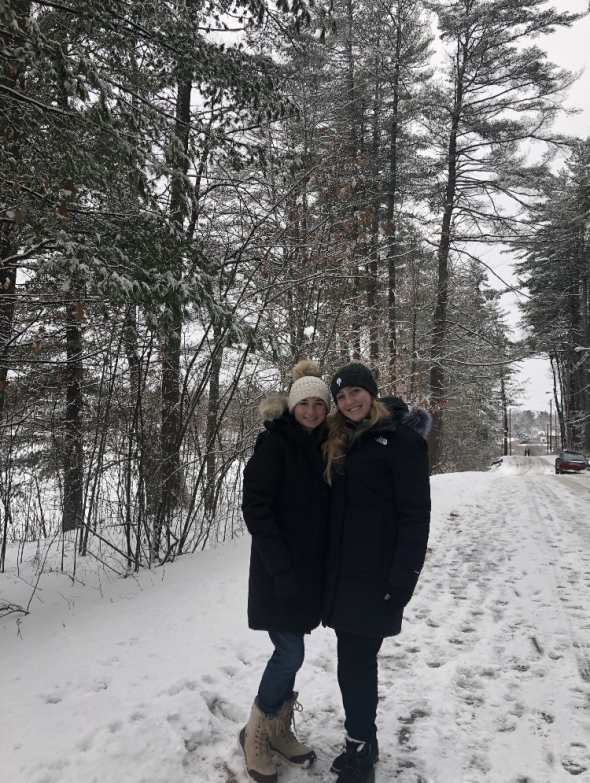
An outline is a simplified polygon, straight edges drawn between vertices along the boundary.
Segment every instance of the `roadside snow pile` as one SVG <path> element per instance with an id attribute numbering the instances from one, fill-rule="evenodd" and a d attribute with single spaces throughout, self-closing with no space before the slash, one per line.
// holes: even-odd
<path id="1" fill-rule="evenodd" d="M 497 474 L 507 476 L 538 475 L 549 475 L 555 473 L 554 461 L 554 457 L 548 458 L 544 456 L 535 457 L 513 456 L 505 456 L 492 466 L 491 471 Z"/>
<path id="2" fill-rule="evenodd" d="M 382 751 L 376 783 L 550 783 L 590 780 L 590 530 L 587 519 L 590 483 L 557 476 L 508 476 L 496 473 L 466 473 L 434 477 L 433 535 L 427 563 L 401 635 L 385 641 L 381 654 L 379 731 Z M 15 614 L 1 620 L 2 654 L 0 662 L 2 780 L 23 783 L 247 783 L 235 736 L 245 721 L 271 646 L 265 634 L 247 630 L 246 595 L 249 540 L 245 538 L 216 549 L 183 557 L 173 565 L 124 579 L 79 563 L 75 581 L 56 570 L 42 575 L 29 615 L 17 623 Z M 336 679 L 336 647 L 333 631 L 319 628 L 307 640 L 307 659 L 298 681 L 304 711 L 298 721 L 299 734 L 318 748 L 318 765 L 306 771 L 280 767 L 280 780 L 289 783 L 331 779 L 327 769 L 343 738 L 342 709 Z M 25 548 L 23 565 L 16 566 L 16 549 L 10 570 L 0 578 L 0 598 L 25 606 L 36 578 L 35 546 Z M 55 552 L 46 564 L 58 568 L 61 552 Z"/>

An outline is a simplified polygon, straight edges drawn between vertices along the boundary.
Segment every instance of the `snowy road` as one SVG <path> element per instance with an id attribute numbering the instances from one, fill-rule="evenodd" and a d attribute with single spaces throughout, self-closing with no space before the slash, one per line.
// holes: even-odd
<path id="1" fill-rule="evenodd" d="M 517 464 L 500 472 L 455 474 L 433 478 L 433 534 L 427 563 L 401 635 L 385 641 L 381 659 L 380 739 L 383 753 L 377 768 L 377 783 L 559 783 L 573 780 L 590 782 L 590 475 L 558 476 L 532 470 L 537 458 L 528 458 L 524 476 Z M 42 578 L 43 591 L 18 630 L 13 619 L 0 624 L 2 656 L 0 663 L 2 779 L 14 783 L 247 783 L 234 737 L 246 716 L 270 645 L 263 634 L 248 631 L 244 615 L 248 543 L 245 539 L 219 549 L 187 557 L 166 569 L 143 574 L 138 581 L 102 578 L 100 585 L 88 572 L 79 584 L 55 572 Z M 299 732 L 318 748 L 319 764 L 311 771 L 280 770 L 280 780 L 289 783 L 333 779 L 327 768 L 342 739 L 342 709 L 335 677 L 335 643 L 332 631 L 320 629 L 309 637 L 306 661 L 298 682 L 305 710 L 299 720 Z M 20 604 L 31 590 L 12 572 L 0 581 L 1 596 Z M 30 582 L 30 566 L 20 572 Z"/>

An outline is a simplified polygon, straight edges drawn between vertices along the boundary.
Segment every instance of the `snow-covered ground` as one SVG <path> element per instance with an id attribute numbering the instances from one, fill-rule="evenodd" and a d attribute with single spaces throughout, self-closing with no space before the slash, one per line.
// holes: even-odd
<path id="1" fill-rule="evenodd" d="M 510 458 L 500 471 L 443 475 L 433 478 L 433 531 L 428 560 L 400 637 L 385 641 L 381 657 L 379 726 L 382 751 L 376 783 L 556 783 L 590 778 L 590 475 L 560 476 L 532 472 L 533 458 L 529 458 L 526 475 L 509 475 Z M 235 736 L 245 720 L 271 646 L 263 633 L 247 630 L 246 589 L 249 540 L 243 539 L 214 550 L 183 557 L 173 565 L 125 579 L 78 564 L 76 582 L 57 571 L 43 575 L 29 615 L 17 623 L 15 614 L 0 620 L 1 647 L 0 778 L 9 783 L 247 783 Z M 327 769 L 342 740 L 342 710 L 336 679 L 335 641 L 332 630 L 319 629 L 308 638 L 306 662 L 297 682 L 304 710 L 297 723 L 301 735 L 318 749 L 318 764 L 307 772 L 280 767 L 280 779 L 288 783 L 333 779 Z M 34 548 L 25 550 L 24 564 L 0 577 L 0 598 L 26 606 L 35 575 Z"/>

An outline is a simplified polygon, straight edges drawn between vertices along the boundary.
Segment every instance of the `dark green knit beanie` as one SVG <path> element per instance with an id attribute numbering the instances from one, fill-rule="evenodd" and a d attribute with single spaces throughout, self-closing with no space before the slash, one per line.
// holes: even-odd
<path id="1" fill-rule="evenodd" d="M 340 368 L 333 377 L 330 386 L 330 390 L 335 401 L 336 401 L 336 396 L 340 390 L 347 386 L 355 386 L 367 390 L 375 399 L 378 395 L 378 389 L 377 384 L 370 371 L 366 366 L 360 363 L 350 363 Z"/>

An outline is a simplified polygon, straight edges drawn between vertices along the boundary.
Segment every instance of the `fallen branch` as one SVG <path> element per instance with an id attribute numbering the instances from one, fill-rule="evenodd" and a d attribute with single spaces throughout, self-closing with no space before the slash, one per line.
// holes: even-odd
<path id="1" fill-rule="evenodd" d="M 30 614 L 27 610 L 15 604 L 9 603 L 0 602 L 0 618 L 7 616 L 13 613 L 21 613 L 25 615 Z"/>

